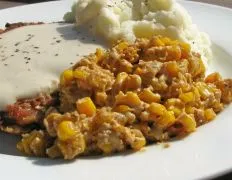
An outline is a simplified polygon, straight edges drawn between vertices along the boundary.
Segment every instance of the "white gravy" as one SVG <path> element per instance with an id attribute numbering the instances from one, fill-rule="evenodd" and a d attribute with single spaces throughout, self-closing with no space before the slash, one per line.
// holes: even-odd
<path id="1" fill-rule="evenodd" d="M 14 103 L 19 98 L 24 98 L 36 96 L 41 91 L 49 90 L 57 84 L 61 72 L 76 63 L 83 55 L 87 55 L 92 52 L 94 52 L 97 47 L 103 46 L 101 41 L 89 35 L 85 31 L 81 30 L 77 31 L 74 25 L 61 23 L 54 23 L 52 24 L 48 24 L 27 26 L 16 29 L 0 35 L 0 110 L 5 110 L 6 105 Z"/>

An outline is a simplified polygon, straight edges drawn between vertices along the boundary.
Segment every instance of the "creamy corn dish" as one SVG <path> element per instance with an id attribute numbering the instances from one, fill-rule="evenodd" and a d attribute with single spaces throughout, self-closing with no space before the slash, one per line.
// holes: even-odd
<path id="1" fill-rule="evenodd" d="M 149 39 L 141 38 L 132 43 L 125 41 L 119 41 L 110 50 L 97 49 L 95 53 L 86 56 L 69 69 L 65 70 L 60 77 L 60 85 L 57 93 L 49 96 L 39 95 L 40 99 L 28 100 L 22 100 L 8 108 L 8 118 L 18 120 L 9 126 L 2 117 L 0 125 L 1 129 L 6 132 L 22 134 L 22 139 L 17 145 L 18 150 L 28 156 L 44 156 L 52 158 L 63 158 L 69 160 L 83 155 L 108 154 L 125 151 L 131 149 L 137 151 L 149 144 L 159 142 L 166 142 L 171 139 L 184 137 L 193 132 L 200 126 L 213 120 L 216 116 L 220 112 L 232 101 L 232 79 L 223 79 L 218 72 L 205 76 L 205 68 L 200 54 L 192 51 L 189 44 L 161 36 L 155 36 Z M 33 112 L 38 110 L 38 105 L 43 110 L 38 119 L 22 111 L 32 107 Z"/>

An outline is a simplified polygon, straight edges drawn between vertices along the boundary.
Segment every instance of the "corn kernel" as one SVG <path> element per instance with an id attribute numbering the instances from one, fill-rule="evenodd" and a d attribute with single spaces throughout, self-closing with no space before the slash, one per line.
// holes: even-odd
<path id="1" fill-rule="evenodd" d="M 105 53 L 104 53 L 103 49 L 99 48 L 97 48 L 95 53 L 97 62 L 101 61 L 104 56 Z"/>
<path id="2" fill-rule="evenodd" d="M 195 86 L 193 92 L 194 93 L 195 101 L 198 100 L 200 100 L 200 95 L 199 91 Z"/>
<path id="3" fill-rule="evenodd" d="M 179 46 L 175 45 L 174 45 L 169 49 L 168 50 L 168 54 L 166 58 L 167 58 L 167 61 L 179 60 L 181 57 L 181 50 Z"/>
<path id="4" fill-rule="evenodd" d="M 128 134 L 130 138 L 129 137 L 128 141 L 132 149 L 136 150 L 140 150 L 142 147 L 146 145 L 146 140 L 144 136 L 140 130 L 136 129 L 130 129 L 130 133 Z"/>
<path id="5" fill-rule="evenodd" d="M 213 73 L 209 75 L 205 78 L 205 82 L 208 83 L 213 83 L 222 79 L 221 75 L 219 73 L 215 72 L 216 73 Z"/>
<path id="6" fill-rule="evenodd" d="M 144 138 L 137 138 L 136 140 L 131 146 L 133 149 L 138 151 L 139 150 L 143 148 L 146 144 L 146 139 Z"/>
<path id="7" fill-rule="evenodd" d="M 161 37 L 155 37 L 152 41 L 152 45 L 157 46 L 165 46 L 165 43 L 163 42 Z"/>
<path id="8" fill-rule="evenodd" d="M 106 154 L 108 154 L 112 153 L 113 149 L 113 148 L 112 144 L 102 144 L 104 145 L 99 145 L 101 150 Z"/>
<path id="9" fill-rule="evenodd" d="M 117 46 L 117 47 L 119 50 L 123 50 L 129 46 L 129 44 L 127 42 L 123 41 L 124 42 L 120 42 Z"/>
<path id="10" fill-rule="evenodd" d="M 162 104 L 155 103 L 151 103 L 149 107 L 148 108 L 148 112 L 152 114 L 162 116 L 166 111 L 165 105 L 164 107 Z"/>
<path id="11" fill-rule="evenodd" d="M 118 85 L 122 85 L 124 83 L 128 76 L 128 74 L 124 72 L 122 72 L 118 74 L 116 78 L 115 84 Z"/>
<path id="12" fill-rule="evenodd" d="M 174 112 L 170 111 L 165 111 L 164 113 L 159 119 L 157 123 L 158 126 L 164 128 L 166 128 L 173 124 L 176 120 L 175 115 L 174 117 Z"/>
<path id="13" fill-rule="evenodd" d="M 178 75 L 179 69 L 178 65 L 174 62 L 168 62 L 170 63 L 166 64 L 166 70 L 169 76 L 174 77 L 176 77 Z"/>
<path id="14" fill-rule="evenodd" d="M 74 123 L 71 121 L 63 121 L 58 125 L 57 132 L 57 133 L 59 140 L 64 141 L 71 139 L 76 134 L 75 129 Z"/>
<path id="15" fill-rule="evenodd" d="M 136 75 L 130 75 L 127 77 L 126 84 L 126 89 L 129 90 L 127 89 L 131 90 L 135 90 L 139 88 L 141 88 L 142 81 L 140 76 Z"/>
<path id="16" fill-rule="evenodd" d="M 166 37 L 160 37 L 160 39 L 165 45 L 166 46 L 171 45 L 171 39 Z"/>
<path id="17" fill-rule="evenodd" d="M 216 113 L 214 112 L 212 108 L 208 109 L 207 108 L 204 112 L 204 114 L 206 121 L 210 121 L 214 119 L 216 117 Z"/>
<path id="18" fill-rule="evenodd" d="M 141 102 L 137 94 L 129 91 L 130 92 L 128 92 L 125 94 L 124 95 L 121 91 L 116 97 L 116 105 L 126 105 L 130 107 L 135 107 L 140 105 L 141 103 Z"/>
<path id="19" fill-rule="evenodd" d="M 194 100 L 194 96 L 193 92 L 190 92 L 186 93 L 180 94 L 179 98 L 184 102 L 187 103 L 195 101 Z"/>
<path id="20" fill-rule="evenodd" d="M 189 115 L 185 113 L 184 113 L 178 117 L 178 122 L 180 122 L 183 126 L 186 132 L 189 132 L 187 133 L 195 131 L 197 125 L 195 119 Z"/>
<path id="21" fill-rule="evenodd" d="M 209 88 L 204 84 L 202 83 L 198 83 L 197 87 L 199 92 L 200 96 L 205 99 L 209 97 L 212 93 L 211 93 Z"/>
<path id="22" fill-rule="evenodd" d="M 181 58 L 188 58 L 189 55 L 191 50 L 191 46 L 187 43 L 181 43 L 183 42 L 180 43 L 182 52 L 181 53 Z"/>
<path id="23" fill-rule="evenodd" d="M 61 74 L 60 81 L 61 85 L 63 85 L 67 84 L 73 80 L 73 71 L 71 70 L 66 70 Z"/>
<path id="24" fill-rule="evenodd" d="M 131 111 L 131 108 L 129 106 L 125 105 L 118 105 L 120 106 L 116 106 L 114 109 L 115 112 L 125 113 Z"/>
<path id="25" fill-rule="evenodd" d="M 137 67 L 134 72 L 134 74 L 141 75 L 143 72 L 143 70 L 139 67 Z"/>
<path id="26" fill-rule="evenodd" d="M 168 110 L 173 111 L 175 116 L 176 117 L 177 117 L 183 112 L 182 109 L 180 109 L 176 107 L 170 107 L 172 108 L 168 108 Z"/>
<path id="27" fill-rule="evenodd" d="M 185 108 L 185 112 L 188 114 L 194 114 L 194 108 L 191 106 L 186 106 Z"/>
<path id="28" fill-rule="evenodd" d="M 129 62 L 125 60 L 125 61 L 121 63 L 119 68 L 119 72 L 122 72 L 131 73 L 133 69 L 133 65 Z"/>
<path id="29" fill-rule="evenodd" d="M 177 117 L 183 112 L 184 108 L 184 103 L 179 99 L 175 98 L 171 98 L 169 99 L 165 102 L 165 106 L 167 109 L 168 110 L 173 111 L 176 117 Z"/>
<path id="30" fill-rule="evenodd" d="M 87 73 L 84 71 L 76 69 L 73 73 L 73 76 L 78 79 L 84 80 L 87 76 Z"/>
<path id="31" fill-rule="evenodd" d="M 97 92 L 95 95 L 95 101 L 97 105 L 102 106 L 106 105 L 107 103 L 107 97 L 108 97 L 106 93 L 104 92 Z"/>
<path id="32" fill-rule="evenodd" d="M 161 96 L 158 94 L 153 93 L 152 91 L 148 89 L 145 89 L 139 94 L 139 98 L 143 101 L 150 104 L 150 103 L 154 102 L 159 103 L 161 99 Z"/>
<path id="33" fill-rule="evenodd" d="M 96 112 L 96 108 L 90 97 L 86 97 L 84 98 L 83 98 L 77 101 L 76 106 L 77 104 L 77 109 L 80 114 L 86 114 L 88 116 L 93 116 Z"/>

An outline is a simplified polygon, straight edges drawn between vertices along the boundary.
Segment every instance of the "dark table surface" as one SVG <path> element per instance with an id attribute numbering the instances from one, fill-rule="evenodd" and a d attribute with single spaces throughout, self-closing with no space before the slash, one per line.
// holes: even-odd
<path id="1" fill-rule="evenodd" d="M 23 0 L 15 1 L 17 0 L 13 1 L 2 1 L 0 0 L 0 9 L 2 9 L 12 7 L 23 5 L 29 4 L 30 3 L 34 3 L 44 1 L 46 0 Z M 227 7 L 232 8 L 232 0 L 191 0 L 194 1 L 203 2 L 205 3 L 214 4 Z M 232 180 L 232 172 L 230 173 L 228 173 L 219 177 L 212 179 L 215 180 Z"/>

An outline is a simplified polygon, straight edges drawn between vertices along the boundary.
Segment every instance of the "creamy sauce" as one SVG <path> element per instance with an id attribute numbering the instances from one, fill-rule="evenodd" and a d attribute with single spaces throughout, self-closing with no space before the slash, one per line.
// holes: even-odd
<path id="1" fill-rule="evenodd" d="M 82 30 L 76 31 L 74 25 L 54 23 L 55 24 L 50 24 L 27 26 L 15 29 L 4 34 L 0 35 L 0 106 L 0 110 L 5 110 L 6 105 L 14 103 L 19 98 L 24 98 L 36 96 L 40 91 L 48 91 L 57 86 L 60 74 L 63 70 L 68 68 L 77 62 L 83 56 L 95 51 L 95 49 L 103 44 L 100 40 L 88 35 L 85 31 Z"/>

